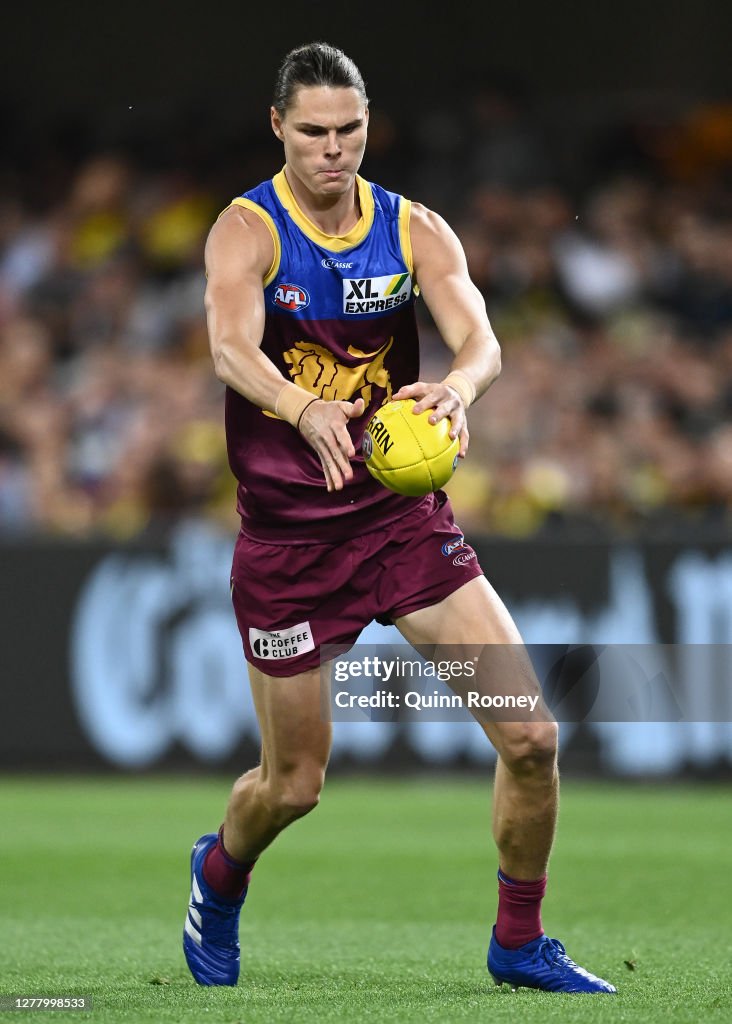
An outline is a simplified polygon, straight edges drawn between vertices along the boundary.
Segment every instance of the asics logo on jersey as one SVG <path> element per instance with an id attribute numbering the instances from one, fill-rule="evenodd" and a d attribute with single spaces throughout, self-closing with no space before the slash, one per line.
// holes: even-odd
<path id="1" fill-rule="evenodd" d="M 307 290 L 295 284 L 285 283 L 277 286 L 274 297 L 274 303 L 281 308 L 290 311 L 297 311 L 308 306 L 310 302 L 310 297 Z"/>
<path id="2" fill-rule="evenodd" d="M 332 258 L 324 258 L 321 262 L 321 266 L 326 269 L 345 269 L 349 270 L 353 268 L 353 262 L 342 262 Z"/>
<path id="3" fill-rule="evenodd" d="M 385 311 L 400 305 L 411 297 L 411 277 L 408 272 L 373 278 L 343 279 L 343 312 L 347 314 L 369 313 Z"/>

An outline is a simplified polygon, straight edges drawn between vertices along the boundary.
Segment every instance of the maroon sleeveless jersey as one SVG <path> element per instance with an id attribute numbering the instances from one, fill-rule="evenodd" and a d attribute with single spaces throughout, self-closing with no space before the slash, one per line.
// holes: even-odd
<path id="1" fill-rule="evenodd" d="M 341 491 L 328 493 L 320 461 L 314 450 L 290 424 L 255 405 L 229 387 L 226 394 L 226 427 L 229 462 L 238 482 L 238 507 L 244 532 L 255 539 L 294 544 L 315 540 L 338 540 L 384 526 L 422 503 L 434 502 L 434 495 L 415 499 L 394 494 L 372 479 L 360 454 L 363 431 L 374 412 L 402 386 L 419 378 L 419 349 L 414 307 L 415 291 L 409 229 L 410 201 L 357 177 L 361 210 L 361 221 L 345 236 L 327 236 L 308 220 L 297 205 L 283 172 L 233 202 L 256 212 L 266 222 L 275 242 L 275 259 L 264 281 L 265 325 L 261 348 L 285 377 L 313 395 L 325 400 L 365 400 L 366 411 L 360 419 L 350 421 L 349 430 L 357 453 L 352 462 L 354 477 Z"/>

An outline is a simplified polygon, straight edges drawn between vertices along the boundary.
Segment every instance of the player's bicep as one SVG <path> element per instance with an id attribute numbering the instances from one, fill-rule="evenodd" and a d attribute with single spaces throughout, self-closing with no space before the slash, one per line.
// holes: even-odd
<path id="1" fill-rule="evenodd" d="M 206 290 L 205 300 L 209 337 L 212 353 L 225 344 L 260 345 L 264 328 L 264 300 L 261 277 L 254 273 L 241 272 L 233 284 L 215 277 L 209 278 Z"/>
<path id="2" fill-rule="evenodd" d="M 466 259 L 460 241 L 443 219 L 423 208 L 419 208 L 411 223 L 411 232 L 416 276 L 425 302 L 446 344 L 454 351 L 458 351 L 466 337 L 475 331 L 489 329 L 488 319 L 484 299 L 470 278 Z"/>
<path id="3" fill-rule="evenodd" d="M 260 344 L 264 327 L 264 307 L 263 278 L 271 264 L 270 239 L 245 221 L 241 216 L 227 214 L 212 228 L 206 248 L 207 285 L 205 299 L 210 341 L 213 355 L 223 344 Z"/>

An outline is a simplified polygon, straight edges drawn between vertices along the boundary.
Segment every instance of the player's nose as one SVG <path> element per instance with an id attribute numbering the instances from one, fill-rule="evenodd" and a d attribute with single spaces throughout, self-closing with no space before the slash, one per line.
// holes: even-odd
<path id="1" fill-rule="evenodd" d="M 326 155 L 337 155 L 341 149 L 337 134 L 335 131 L 328 134 L 326 141 Z"/>

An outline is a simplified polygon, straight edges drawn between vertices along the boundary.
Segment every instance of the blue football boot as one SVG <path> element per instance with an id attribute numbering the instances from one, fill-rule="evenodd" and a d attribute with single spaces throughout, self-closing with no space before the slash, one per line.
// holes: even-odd
<path id="1" fill-rule="evenodd" d="M 203 863 L 206 855 L 217 842 L 218 834 L 208 834 L 203 836 L 194 844 L 191 855 L 191 892 L 183 936 L 183 949 L 188 966 L 196 981 L 201 985 L 236 985 L 240 967 L 240 949 L 238 937 L 240 911 L 246 895 L 246 890 L 240 899 L 232 901 L 221 898 L 208 886 L 203 877 Z"/>
<path id="2" fill-rule="evenodd" d="M 581 993 L 616 993 L 616 987 L 585 970 L 568 957 L 561 942 L 543 935 L 515 950 L 503 948 L 496 940 L 494 927 L 488 952 L 487 967 L 497 986 L 505 982 L 515 989 L 522 987 L 554 992 Z"/>

